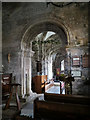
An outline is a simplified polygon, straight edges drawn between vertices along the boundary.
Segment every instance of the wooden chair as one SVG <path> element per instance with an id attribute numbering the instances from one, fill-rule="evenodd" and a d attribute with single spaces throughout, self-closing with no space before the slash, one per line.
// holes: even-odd
<path id="1" fill-rule="evenodd" d="M 7 98 L 10 94 L 11 90 L 11 86 L 8 85 L 11 83 L 12 79 L 12 73 L 4 73 L 6 74 L 2 74 L 2 81 L 1 79 L 2 87 L 2 99 L 6 99 L 6 96 Z"/>

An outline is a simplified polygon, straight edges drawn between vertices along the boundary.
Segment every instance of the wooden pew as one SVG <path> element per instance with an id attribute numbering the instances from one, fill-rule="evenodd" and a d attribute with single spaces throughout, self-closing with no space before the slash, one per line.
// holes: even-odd
<path id="1" fill-rule="evenodd" d="M 34 120 L 42 120 L 40 119 L 47 120 L 62 120 L 60 119 L 69 120 L 90 120 L 90 106 L 86 105 L 75 104 L 65 103 L 53 102 L 41 100 L 36 99 L 34 102 Z"/>
<path id="2" fill-rule="evenodd" d="M 77 104 L 90 105 L 90 97 L 88 96 L 72 95 L 68 95 L 60 94 L 48 93 L 44 93 L 44 98 L 46 101 L 59 102 L 68 103 Z"/>

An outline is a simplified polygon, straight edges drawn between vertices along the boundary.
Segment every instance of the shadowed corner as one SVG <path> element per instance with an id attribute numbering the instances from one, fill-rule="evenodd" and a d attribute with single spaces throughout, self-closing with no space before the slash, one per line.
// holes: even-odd
<path id="1" fill-rule="evenodd" d="M 2 119 L 2 88 L 1 81 L 2 73 L 1 75 L 2 71 L 2 2 L 0 0 L 0 120 Z"/>

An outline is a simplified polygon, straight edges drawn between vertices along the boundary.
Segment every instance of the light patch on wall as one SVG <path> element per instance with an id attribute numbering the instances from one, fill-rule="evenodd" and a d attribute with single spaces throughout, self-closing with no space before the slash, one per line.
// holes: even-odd
<path id="1" fill-rule="evenodd" d="M 64 60 L 62 60 L 61 63 L 61 71 L 64 71 Z"/>

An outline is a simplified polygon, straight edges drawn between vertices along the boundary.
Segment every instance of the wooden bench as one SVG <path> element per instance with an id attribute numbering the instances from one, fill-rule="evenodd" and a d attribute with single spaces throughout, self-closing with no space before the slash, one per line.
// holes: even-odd
<path id="1" fill-rule="evenodd" d="M 44 99 L 47 101 L 57 102 L 70 103 L 77 104 L 90 105 L 90 97 L 88 96 L 72 95 L 68 95 L 60 94 L 48 93 L 44 93 Z"/>
<path id="2" fill-rule="evenodd" d="M 67 120 L 90 120 L 90 106 L 87 105 L 77 104 L 63 103 L 55 102 L 40 100 L 36 99 L 34 102 L 34 120 L 38 120 L 42 119 L 49 120 L 58 120 L 62 119 Z"/>

